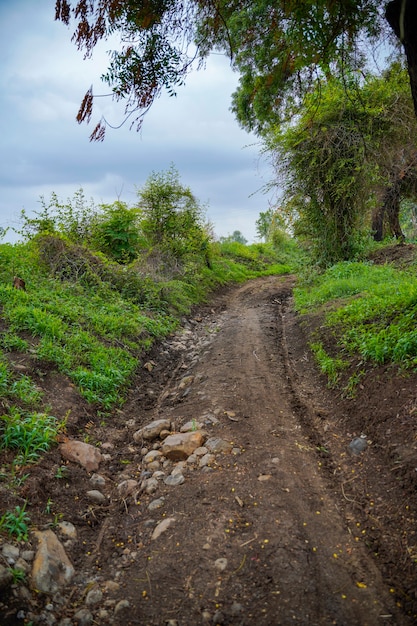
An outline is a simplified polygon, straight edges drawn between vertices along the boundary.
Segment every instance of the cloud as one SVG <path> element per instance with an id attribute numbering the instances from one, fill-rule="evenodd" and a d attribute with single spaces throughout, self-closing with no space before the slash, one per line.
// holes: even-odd
<path id="1" fill-rule="evenodd" d="M 249 241 L 256 237 L 255 222 L 260 212 L 267 208 L 268 198 L 258 191 L 271 176 L 268 166 L 259 159 L 259 148 L 255 138 L 242 131 L 229 110 L 232 93 L 238 81 L 226 58 L 214 54 L 208 61 L 206 69 L 190 75 L 185 86 L 178 89 L 177 97 L 171 98 L 164 94 L 154 105 L 146 117 L 141 132 L 129 131 L 129 122 L 118 130 L 109 130 L 104 143 L 91 144 L 88 139 L 92 127 L 78 126 L 75 117 L 84 92 L 94 83 L 94 93 L 107 91 L 98 78 L 106 68 L 108 43 L 102 44 L 91 60 L 85 60 L 70 41 L 71 32 L 62 24 L 54 22 L 53 3 L 35 3 L 31 0 L 16 0 L 12 3 L 0 1 L 0 34 L 2 62 L 0 113 L 2 140 L 0 151 L 2 166 L 0 173 L 0 226 L 16 225 L 22 206 L 29 213 L 39 209 L 39 195 L 48 197 L 53 190 L 61 198 L 71 197 L 80 187 L 97 202 L 111 202 L 118 197 L 129 203 L 135 202 L 137 187 L 142 186 L 151 172 L 167 170 L 173 162 L 179 172 L 181 179 L 201 201 L 209 203 L 208 218 L 213 222 L 216 234 L 222 236 L 239 229 Z M 97 121 L 102 112 L 113 125 L 123 121 L 123 105 L 104 98 L 98 100 Z"/>

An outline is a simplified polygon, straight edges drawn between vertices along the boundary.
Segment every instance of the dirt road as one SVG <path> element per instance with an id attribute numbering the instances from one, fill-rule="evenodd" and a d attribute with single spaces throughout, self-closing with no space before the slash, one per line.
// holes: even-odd
<path id="1" fill-rule="evenodd" d="M 392 582 L 402 567 L 381 543 L 378 549 L 386 556 L 379 560 L 376 546 L 368 540 L 372 515 L 368 511 L 382 499 L 377 494 L 379 474 L 388 493 L 395 477 L 374 471 L 375 483 L 369 482 L 365 464 L 372 461 L 372 450 L 353 458 L 348 453 L 349 436 L 337 414 L 338 410 L 311 362 L 304 338 L 291 307 L 292 278 L 269 277 L 227 290 L 187 321 L 183 331 L 152 352 L 124 407 L 105 423 L 80 403 L 74 411 L 75 399 L 67 384 L 50 374 L 50 397 L 77 416 L 68 426 L 73 436 L 88 432 L 102 443 L 111 460 L 99 468 L 109 506 L 92 505 L 84 495 L 91 486 L 89 473 L 75 464 L 68 464 L 65 483 L 52 479 L 63 462 L 56 450 L 33 472 L 25 487 L 33 521 L 48 497 L 63 518 L 75 525 L 78 539 L 67 552 L 77 572 L 71 587 L 47 610 L 48 597 L 34 599 L 27 615 L 53 615 L 62 626 L 82 623 L 157 626 L 238 625 L 242 626 L 331 625 L 349 626 L 410 625 L 414 622 Z M 215 462 L 206 471 L 188 463 L 183 470 L 185 483 L 172 487 L 160 482 L 156 493 L 120 499 L 115 488 L 122 480 L 143 478 L 141 446 L 134 443 L 132 434 L 140 427 L 165 416 L 178 427 L 191 420 L 203 424 L 208 436 L 232 443 L 233 452 L 215 455 Z M 96 587 L 103 592 L 97 603 L 88 605 L 84 623 L 74 616 L 84 605 L 89 590 Z M 151 538 L 157 523 L 170 518 L 170 527 L 156 539 Z M 112 614 L 116 601 L 126 602 L 115 619 Z M 148 509 L 149 504 L 162 497 L 160 508 Z"/>
<path id="2" fill-rule="evenodd" d="M 133 599 L 135 608 L 130 617 L 132 623 L 161 625 L 175 619 L 182 626 L 204 623 L 235 624 L 315 624 L 366 625 L 411 623 L 399 611 L 390 592 L 363 543 L 349 528 L 354 522 L 345 518 L 328 480 L 329 471 L 314 440 L 314 416 L 323 411 L 325 401 L 314 378 L 303 378 L 306 347 L 297 344 L 289 305 L 292 283 L 291 279 L 268 278 L 251 282 L 233 291 L 222 301 L 225 309 L 218 318 L 217 330 L 209 346 L 193 368 L 182 370 L 181 375 L 191 374 L 196 378 L 189 394 L 179 402 L 176 394 L 159 406 L 153 417 L 167 416 L 181 422 L 216 414 L 220 421 L 214 430 L 216 435 L 233 443 L 243 453 L 218 457 L 214 471 L 206 474 L 190 472 L 184 485 L 166 493 L 164 516 L 176 518 L 167 533 L 145 547 L 145 555 L 127 583 L 128 596 Z M 224 571 L 216 570 L 216 559 L 227 559 Z M 355 472 L 355 459 L 347 460 Z M 173 390 L 178 381 L 174 379 L 170 384 Z"/>

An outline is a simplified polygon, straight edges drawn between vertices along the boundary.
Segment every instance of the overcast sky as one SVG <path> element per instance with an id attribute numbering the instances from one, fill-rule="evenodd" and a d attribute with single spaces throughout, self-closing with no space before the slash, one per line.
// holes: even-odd
<path id="1" fill-rule="evenodd" d="M 75 117 L 84 94 L 93 82 L 96 93 L 107 92 L 98 79 L 107 66 L 106 43 L 91 60 L 83 61 L 83 56 L 70 41 L 71 31 L 61 23 L 54 21 L 55 0 L 0 0 L 1 108 L 0 226 L 18 226 L 21 208 L 30 212 L 40 209 L 39 199 L 41 195 L 48 199 L 53 191 L 64 201 L 82 187 L 88 199 L 93 198 L 97 203 L 121 200 L 131 204 L 135 202 L 137 188 L 142 186 L 152 171 L 166 171 L 173 162 L 179 172 L 181 181 L 191 189 L 201 202 L 208 204 L 207 217 L 213 224 L 216 236 L 226 236 L 239 229 L 249 241 L 257 240 L 255 222 L 260 212 L 268 209 L 268 197 L 259 191 L 269 178 L 270 172 L 264 159 L 260 159 L 257 139 L 240 129 L 229 109 L 237 77 L 231 70 L 227 59 L 219 55 L 212 56 L 205 70 L 193 73 L 175 98 L 161 97 L 146 117 L 140 134 L 125 127 L 119 130 L 108 130 L 104 143 L 90 143 L 88 138 L 94 126 L 78 125 Z M 108 99 L 99 101 L 110 122 L 117 124 L 122 118 L 122 112 Z M 5 240 L 13 241 L 16 236 L 9 234 Z"/>

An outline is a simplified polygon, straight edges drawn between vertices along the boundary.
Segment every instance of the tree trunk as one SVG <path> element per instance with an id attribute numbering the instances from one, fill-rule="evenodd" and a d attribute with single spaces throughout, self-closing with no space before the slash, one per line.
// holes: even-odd
<path id="1" fill-rule="evenodd" d="M 387 4 L 385 16 L 392 29 L 403 45 L 407 60 L 408 70 L 410 81 L 411 92 L 413 100 L 415 113 L 417 117 L 417 4 L 416 0 L 393 0 Z"/>
<path id="2" fill-rule="evenodd" d="M 383 212 L 386 215 L 387 227 L 389 234 L 399 240 L 404 241 L 405 238 L 401 228 L 399 219 L 401 195 L 401 186 L 400 181 L 396 181 L 392 186 L 387 189 L 384 195 L 383 206 Z"/>

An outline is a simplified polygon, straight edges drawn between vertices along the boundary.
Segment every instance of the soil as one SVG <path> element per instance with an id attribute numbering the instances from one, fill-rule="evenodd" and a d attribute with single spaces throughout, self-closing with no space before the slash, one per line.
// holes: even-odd
<path id="1" fill-rule="evenodd" d="M 128 600 L 130 607 L 115 624 L 158 626 L 195 626 L 199 624 L 273 625 L 411 625 L 417 622 L 417 421 L 416 374 L 403 374 L 392 368 L 363 366 L 355 397 L 328 388 L 315 365 L 307 344 L 308 334 L 318 319 L 297 316 L 292 309 L 293 277 L 267 277 L 221 291 L 185 321 L 182 331 L 151 350 L 131 389 L 125 405 L 108 417 L 90 408 L 67 380 L 49 368 L 26 362 L 24 355 L 11 355 L 11 360 L 33 368 L 57 418 L 69 413 L 66 435 L 98 444 L 111 457 L 98 470 L 106 479 L 107 505 L 92 505 L 84 495 L 91 487 L 89 474 L 79 465 L 64 462 L 57 448 L 45 455 L 39 464 L 21 471 L 30 474 L 17 493 L 3 490 L 0 495 L 8 508 L 27 500 L 32 525 L 42 529 L 57 516 L 76 525 L 79 540 L 67 553 L 77 573 L 55 613 L 56 619 L 71 618 L 83 604 L 87 588 L 113 579 L 119 582 L 111 601 Z M 204 421 L 207 434 L 233 443 L 233 453 L 217 454 L 211 471 L 188 468 L 182 485 L 171 487 L 161 482 L 156 494 L 119 499 L 112 488 L 124 478 L 140 479 L 142 468 L 141 445 L 133 442 L 133 432 L 154 420 L 166 416 L 178 427 L 189 420 Z M 16 587 L 2 600 L 3 625 L 23 623 L 15 618 L 19 609 L 39 616 L 51 599 L 35 593 L 22 595 Z M 358 456 L 349 453 L 349 442 L 364 432 L 369 446 Z M 175 520 L 157 540 L 150 539 L 156 524 L 166 517 Z M 151 513 L 147 504 L 164 495 L 164 506 Z M 105 613 L 96 614 L 94 624 L 106 624 Z M 188 376 L 194 377 L 185 389 L 179 382 Z M 57 478 L 57 470 L 65 464 L 65 478 Z M 52 511 L 45 513 L 47 502 L 52 503 Z"/>

